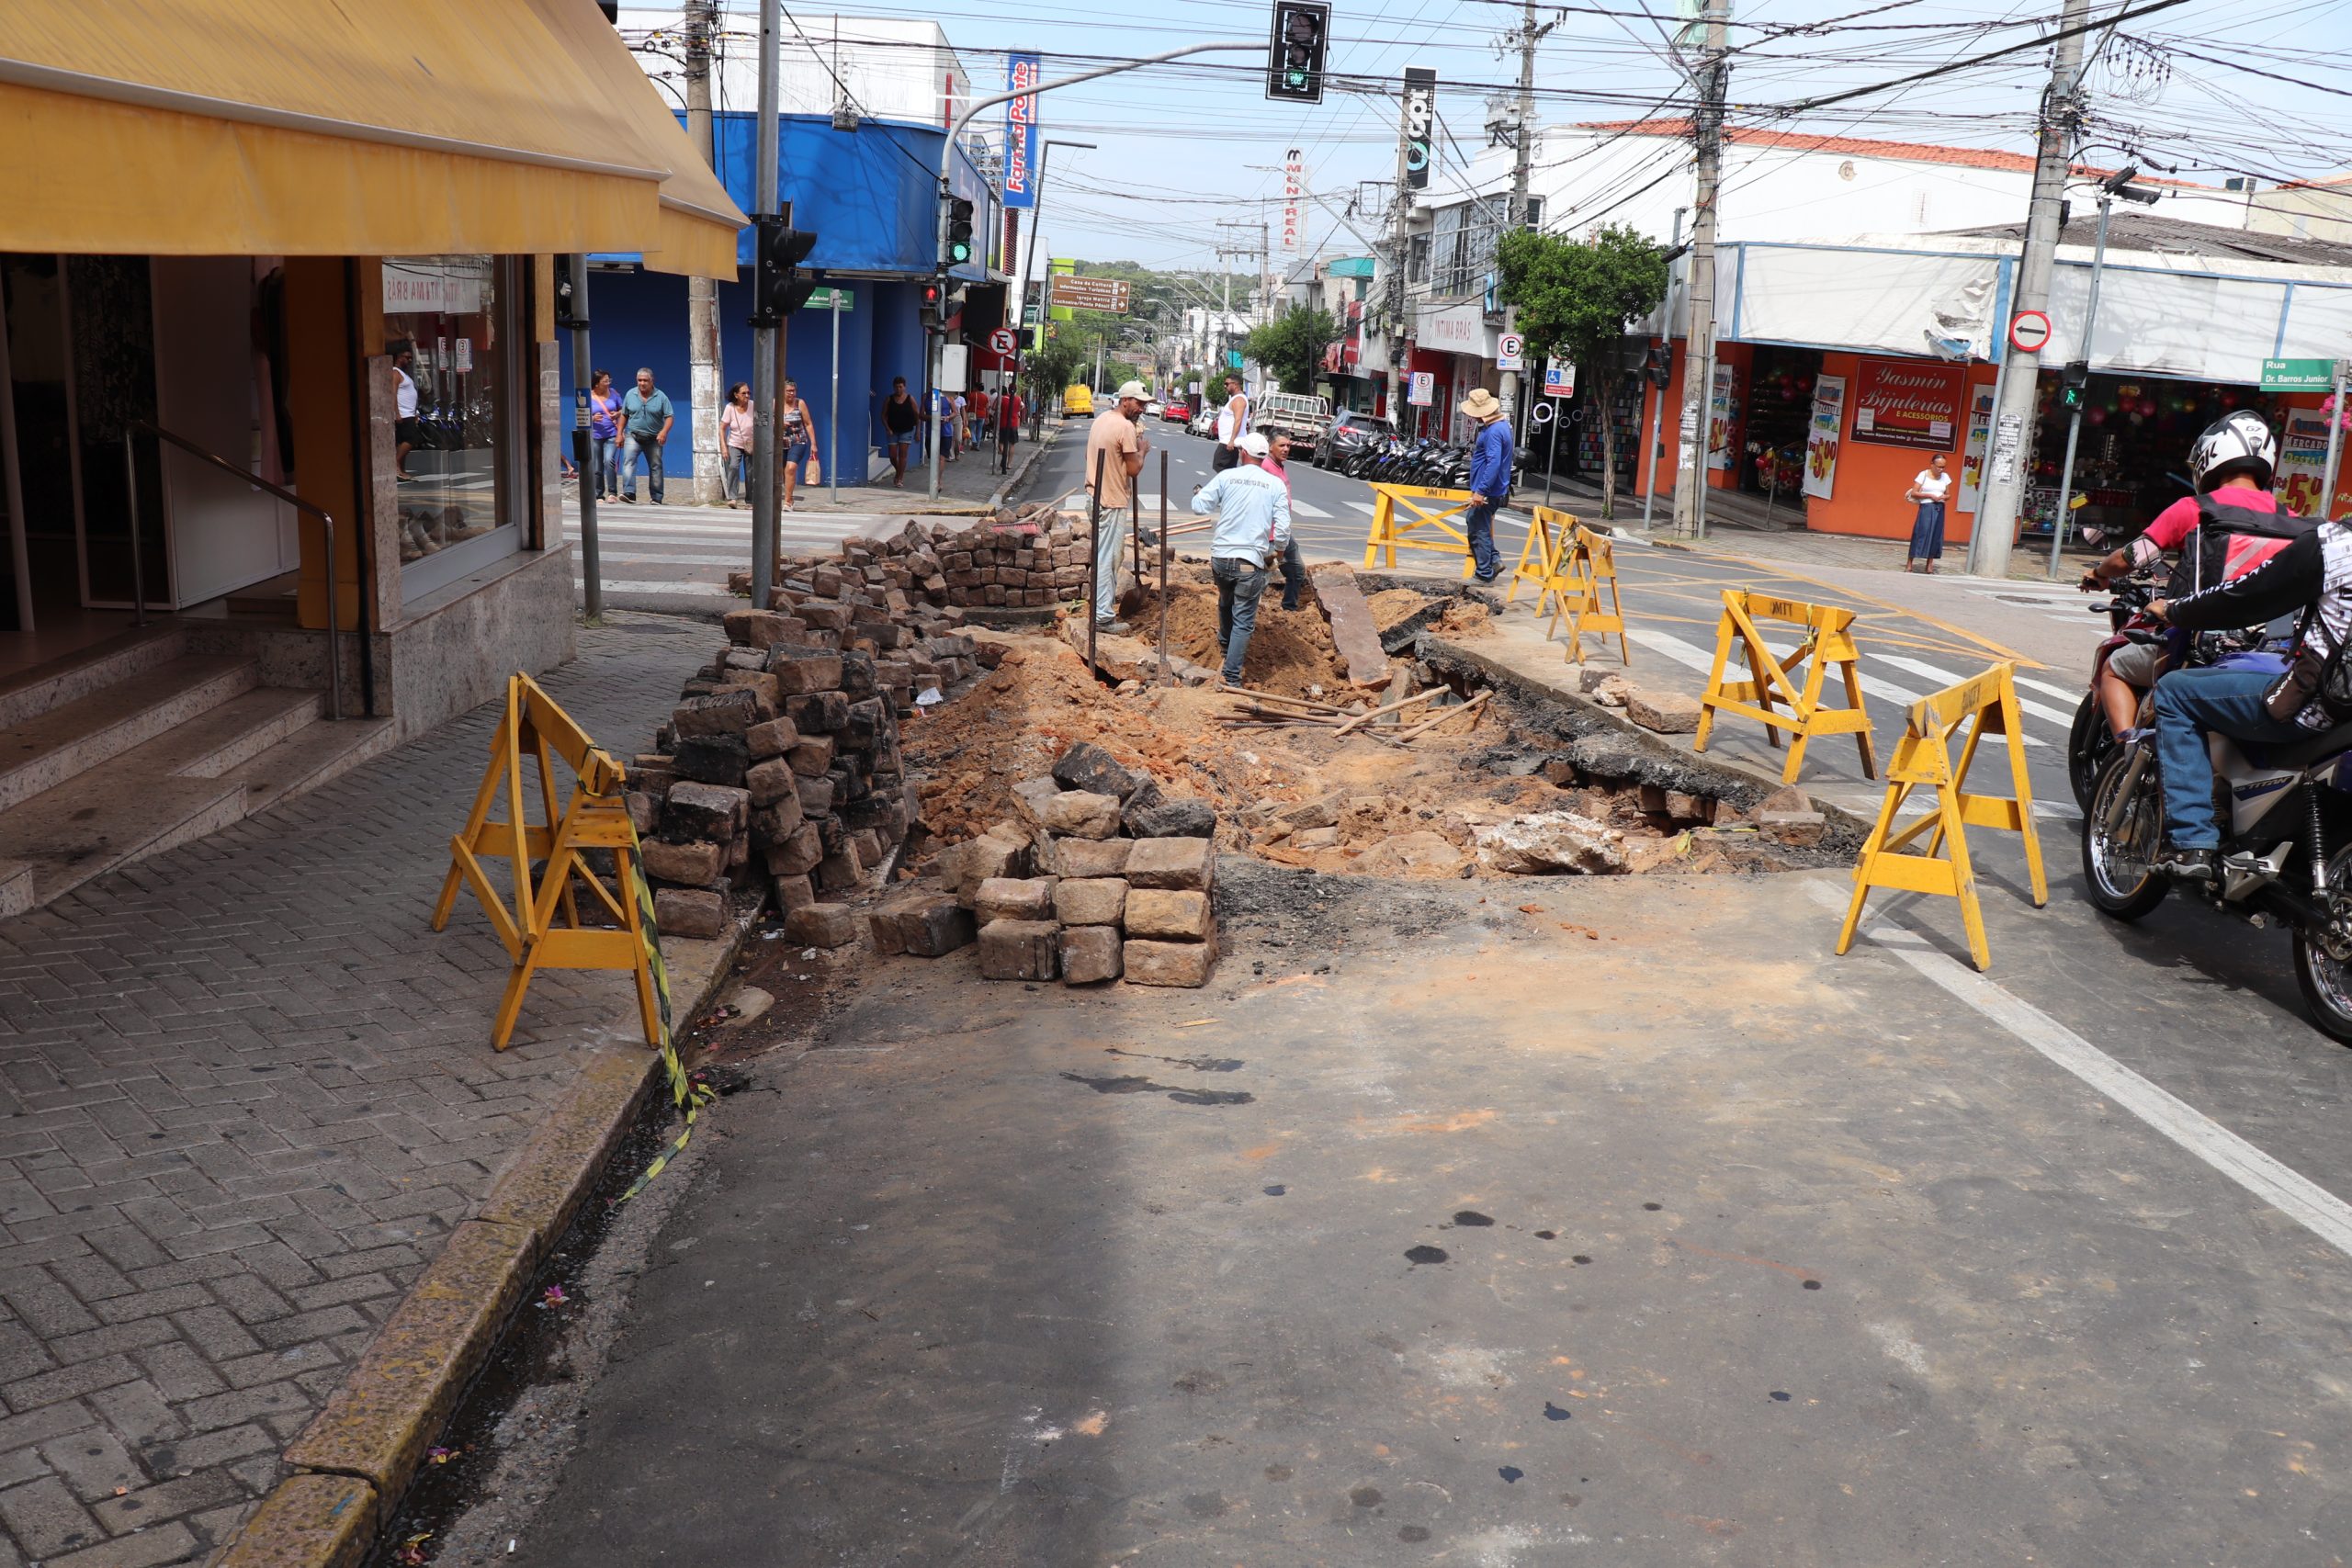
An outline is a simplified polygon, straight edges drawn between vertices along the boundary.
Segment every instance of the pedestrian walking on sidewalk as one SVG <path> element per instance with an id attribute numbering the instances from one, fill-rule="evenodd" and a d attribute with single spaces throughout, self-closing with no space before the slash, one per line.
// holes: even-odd
<path id="1" fill-rule="evenodd" d="M 1465 517 L 1465 529 L 1479 583 L 1491 583 L 1500 572 L 1500 560 L 1493 540 L 1493 513 L 1509 497 L 1511 489 L 1515 452 L 1514 437 L 1502 404 L 1484 388 L 1475 389 L 1457 407 L 1476 426 L 1468 482 L 1472 503 Z"/>
<path id="2" fill-rule="evenodd" d="M 1212 577 L 1217 588 L 1223 684 L 1234 687 L 1241 682 L 1247 650 L 1273 559 L 1283 554 L 1291 540 L 1291 512 L 1286 484 L 1261 466 L 1272 451 L 1267 436 L 1254 432 L 1244 434 L 1237 445 L 1237 467 L 1217 474 L 1192 497 L 1194 512 L 1216 514 L 1211 545 Z"/>
<path id="3" fill-rule="evenodd" d="M 785 447 L 783 511 L 794 511 L 797 484 L 805 475 L 812 484 L 817 481 L 819 466 L 813 457 L 817 433 L 812 409 L 797 392 L 797 382 L 786 380 L 777 404 Z"/>
<path id="4" fill-rule="evenodd" d="M 748 483 L 753 448 L 755 418 L 749 384 L 740 381 L 729 387 L 720 415 L 723 434 L 722 479 L 729 507 L 741 510 L 748 498 Z"/>
<path id="5" fill-rule="evenodd" d="M 1213 468 L 1220 471 L 1233 468 L 1239 459 L 1239 439 L 1250 432 L 1250 399 L 1243 393 L 1241 377 L 1229 372 L 1225 378 L 1226 400 L 1217 416 L 1216 436 L 1218 445 L 1213 458 Z"/>
<path id="6" fill-rule="evenodd" d="M 666 440 L 674 422 L 674 408 L 665 393 L 657 389 L 650 367 L 638 369 L 635 388 L 624 398 L 624 425 L 620 499 L 634 502 L 637 461 L 641 453 L 646 462 L 650 500 L 653 505 L 662 504 L 664 492 L 663 461 Z"/>
<path id="7" fill-rule="evenodd" d="M 1282 607 L 1287 612 L 1295 612 L 1301 608 L 1301 591 L 1307 578 L 1298 538 L 1295 532 L 1281 554 L 1283 575 Z M 1290 493 L 1291 484 L 1287 471 L 1287 459 L 1290 448 L 1289 436 L 1279 432 L 1268 432 L 1269 456 L 1261 467 L 1282 480 L 1286 496 Z"/>
<path id="8" fill-rule="evenodd" d="M 890 394 L 884 405 L 884 417 L 889 457 L 894 471 L 894 487 L 903 488 L 911 446 L 920 420 L 920 408 L 908 391 L 905 378 L 894 378 Z"/>
<path id="9" fill-rule="evenodd" d="M 1147 394 L 1140 382 L 1128 381 L 1118 389 L 1114 406 L 1096 416 L 1090 427 L 1084 459 L 1084 481 L 1100 506 L 1094 543 L 1096 592 L 1092 612 L 1098 630 L 1117 636 L 1129 628 L 1114 619 L 1122 559 L 1134 509 L 1135 477 L 1140 473 L 1149 444 L 1138 425 Z"/>
<path id="10" fill-rule="evenodd" d="M 618 457 L 624 400 L 613 386 L 609 370 L 594 369 L 590 390 L 591 419 L 590 423 L 591 448 L 599 501 L 611 498 L 618 492 Z"/>
<path id="11" fill-rule="evenodd" d="M 1917 475 L 1904 499 L 1916 503 L 1917 509 L 1905 570 L 1933 573 L 1942 550 L 1947 496 L 1952 482 L 1944 454 L 1937 453 L 1929 460 L 1929 467 Z"/>
<path id="12" fill-rule="evenodd" d="M 395 482 L 415 482 L 405 468 L 409 453 L 421 442 L 418 390 L 411 371 L 415 361 L 413 345 L 401 342 L 393 346 L 392 356 L 395 399 Z"/>
<path id="13" fill-rule="evenodd" d="M 1003 467 L 1009 471 L 1012 459 L 1012 448 L 1019 441 L 1023 402 L 1015 391 L 1007 390 L 998 395 L 997 411 L 999 422 L 998 437 Z"/>

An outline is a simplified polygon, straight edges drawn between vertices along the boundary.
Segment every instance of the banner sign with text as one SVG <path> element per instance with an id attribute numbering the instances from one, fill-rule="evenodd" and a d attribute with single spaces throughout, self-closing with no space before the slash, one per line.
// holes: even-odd
<path id="1" fill-rule="evenodd" d="M 1949 452 L 1957 451 L 1967 376 L 1965 367 L 1863 358 L 1860 365 L 1851 438 L 1858 442 Z"/>
<path id="2" fill-rule="evenodd" d="M 1408 68 L 1404 72 L 1403 132 L 1406 148 L 1406 185 L 1412 191 L 1428 187 L 1432 161 L 1437 73 L 1429 68 Z"/>
<path id="3" fill-rule="evenodd" d="M 1808 425 L 1804 471 L 1802 485 L 1803 494 L 1826 500 L 1832 498 L 1843 424 L 1847 381 L 1842 376 L 1817 375 Z"/>
<path id="4" fill-rule="evenodd" d="M 1039 133 L 1035 88 L 1041 78 L 1041 56 L 1035 53 L 1013 52 L 1008 55 L 1006 90 L 1023 93 L 1006 104 L 1006 136 L 1003 177 L 1003 206 L 1009 209 L 1033 209 L 1036 204 L 1036 174 Z"/>

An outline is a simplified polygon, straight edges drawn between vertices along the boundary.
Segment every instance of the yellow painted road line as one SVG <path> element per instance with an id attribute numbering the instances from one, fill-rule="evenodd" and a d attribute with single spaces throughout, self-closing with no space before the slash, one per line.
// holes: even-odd
<path id="1" fill-rule="evenodd" d="M 2004 645 L 1935 616 L 1855 590 L 1795 572 L 1781 570 L 1782 576 L 1833 592 L 1844 592 L 1893 615 L 1907 616 L 1963 639 L 1996 660 L 2011 660 L 2025 668 L 2044 669 L 2048 666 Z M 1737 561 L 1762 570 L 1781 570 L 1743 557 L 1721 555 L 1710 558 Z"/>

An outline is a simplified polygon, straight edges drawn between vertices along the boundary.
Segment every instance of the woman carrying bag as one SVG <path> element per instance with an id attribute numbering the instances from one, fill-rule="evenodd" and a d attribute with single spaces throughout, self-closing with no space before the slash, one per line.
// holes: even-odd
<path id="1" fill-rule="evenodd" d="M 1952 480 L 1943 454 L 1938 453 L 1929 459 L 1929 467 L 1917 474 L 1904 498 L 1917 506 L 1905 570 L 1932 573 L 1942 552 L 1946 503 Z"/>

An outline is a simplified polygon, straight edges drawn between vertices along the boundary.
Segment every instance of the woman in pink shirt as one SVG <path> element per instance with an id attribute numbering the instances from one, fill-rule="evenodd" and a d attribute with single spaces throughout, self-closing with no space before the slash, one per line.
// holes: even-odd
<path id="1" fill-rule="evenodd" d="M 742 509 L 748 498 L 748 477 L 754 444 L 754 413 L 749 384 L 739 381 L 729 388 L 727 402 L 720 412 L 724 446 L 722 476 L 729 507 Z"/>

